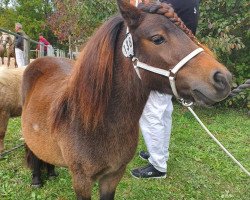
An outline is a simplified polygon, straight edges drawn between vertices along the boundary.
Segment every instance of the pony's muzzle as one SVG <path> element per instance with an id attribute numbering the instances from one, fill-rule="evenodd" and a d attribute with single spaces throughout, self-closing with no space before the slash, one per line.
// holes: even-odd
<path id="1" fill-rule="evenodd" d="M 196 102 L 203 105 L 211 105 L 224 99 L 228 96 L 231 90 L 232 75 L 226 70 L 221 69 L 223 70 L 217 70 L 211 73 L 211 77 L 209 81 L 207 83 L 206 79 L 199 83 L 197 82 L 193 83 L 192 91 L 191 93 Z"/>

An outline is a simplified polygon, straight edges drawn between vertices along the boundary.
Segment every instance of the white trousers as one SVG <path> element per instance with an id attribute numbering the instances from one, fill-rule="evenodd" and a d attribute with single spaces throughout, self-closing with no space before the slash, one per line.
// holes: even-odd
<path id="1" fill-rule="evenodd" d="M 24 53 L 23 51 L 18 48 L 15 48 L 15 50 L 16 62 L 18 67 L 22 67 L 25 66 Z"/>
<path id="2" fill-rule="evenodd" d="M 150 155 L 149 161 L 158 171 L 165 172 L 167 171 L 167 161 L 169 157 L 169 153 L 168 151 L 170 139 L 171 132 L 172 120 L 173 105 L 171 100 L 172 96 L 171 95 L 161 94 L 157 92 L 152 91 L 147 102 L 142 115 L 140 119 L 140 126 L 147 149 Z"/>

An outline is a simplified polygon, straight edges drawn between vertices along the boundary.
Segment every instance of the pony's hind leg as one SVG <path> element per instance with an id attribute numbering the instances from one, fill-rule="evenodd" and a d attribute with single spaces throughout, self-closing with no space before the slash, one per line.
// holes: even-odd
<path id="1" fill-rule="evenodd" d="M 52 179 L 58 176 L 58 173 L 55 172 L 55 166 L 48 163 L 46 164 L 48 177 L 50 179 Z"/>
<path id="2" fill-rule="evenodd" d="M 100 199 L 103 200 L 113 200 L 115 196 L 115 192 L 116 188 L 122 177 L 125 171 L 126 166 L 123 166 L 117 171 L 113 173 L 103 176 L 99 181 L 100 195 Z"/>
<path id="3" fill-rule="evenodd" d="M 28 167 L 32 170 L 32 181 L 31 185 L 35 187 L 40 187 L 42 186 L 41 171 L 42 167 L 44 166 L 44 162 L 42 161 L 34 155 L 34 153 L 26 146 L 26 159 Z"/>

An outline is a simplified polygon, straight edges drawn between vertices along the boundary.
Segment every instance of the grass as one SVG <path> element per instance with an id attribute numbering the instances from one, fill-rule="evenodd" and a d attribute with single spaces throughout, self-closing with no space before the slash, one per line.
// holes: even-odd
<path id="1" fill-rule="evenodd" d="M 122 180 L 118 186 L 116 193 L 116 199 L 133 200 L 165 200 L 169 199 L 173 200 L 188 199 L 186 200 L 199 199 L 211 200 L 220 199 L 245 200 L 250 200 L 250 177 L 243 173 L 240 169 L 215 143 L 204 131 L 195 120 L 186 108 L 176 105 L 173 117 L 173 127 L 170 145 L 170 158 L 168 162 L 168 171 L 166 179 L 146 180 L 140 180 L 132 178 L 130 174 L 130 170 L 136 167 L 147 164 L 136 155 L 129 164 Z M 56 168 L 60 176 L 51 181 L 46 181 L 43 188 L 39 189 L 30 188 L 30 171 L 25 167 L 24 158 L 24 150 L 21 148 L 10 154 L 0 160 L 0 200 L 36 200 L 40 199 L 45 200 L 68 200 L 75 199 L 70 176 L 66 168 Z M 210 130 L 225 147 L 250 171 L 250 121 L 244 111 L 221 109 L 212 109 L 196 108 L 195 111 Z M 7 150 L 15 146 L 20 143 L 20 118 L 10 120 L 5 142 Z M 96 184 L 93 190 L 93 199 L 98 199 L 98 186 Z M 141 137 L 137 151 L 146 148 Z"/>

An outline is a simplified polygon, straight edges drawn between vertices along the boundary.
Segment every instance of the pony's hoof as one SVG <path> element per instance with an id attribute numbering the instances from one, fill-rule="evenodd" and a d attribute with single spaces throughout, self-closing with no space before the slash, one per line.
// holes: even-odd
<path id="1" fill-rule="evenodd" d="M 34 188 L 41 188 L 42 186 L 41 182 L 40 184 L 33 184 L 32 182 L 31 186 Z"/>
<path id="2" fill-rule="evenodd" d="M 41 188 L 42 186 L 42 182 L 40 178 L 34 177 L 33 177 L 32 181 L 31 186 L 35 188 Z"/>
<path id="3" fill-rule="evenodd" d="M 59 174 L 56 172 L 52 172 L 54 173 L 49 173 L 48 175 L 48 179 L 51 180 L 55 179 Z"/>

